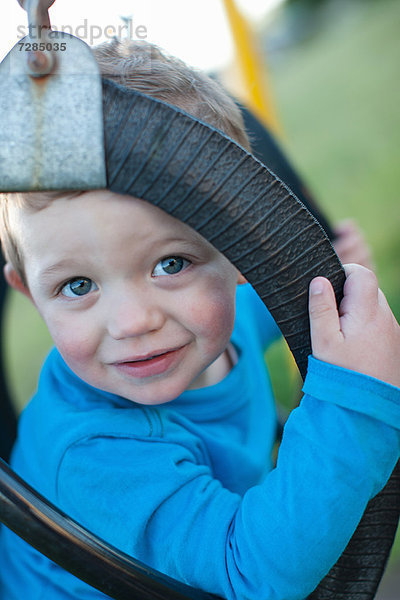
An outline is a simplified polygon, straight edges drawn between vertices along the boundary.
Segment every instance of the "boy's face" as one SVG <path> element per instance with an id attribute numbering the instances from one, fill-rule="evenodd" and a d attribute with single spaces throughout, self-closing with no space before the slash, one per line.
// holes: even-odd
<path id="1" fill-rule="evenodd" d="M 29 295 L 44 319 L 55 343 L 66 362 L 77 375 L 91 385 L 142 404 L 157 404 L 169 401 L 191 386 L 200 387 L 213 383 L 233 329 L 236 284 L 244 280 L 227 259 L 189 227 L 144 201 L 102 190 L 85 193 L 77 198 L 56 200 L 49 207 L 34 213 L 18 210 L 12 211 L 11 220 L 23 254 Z"/>

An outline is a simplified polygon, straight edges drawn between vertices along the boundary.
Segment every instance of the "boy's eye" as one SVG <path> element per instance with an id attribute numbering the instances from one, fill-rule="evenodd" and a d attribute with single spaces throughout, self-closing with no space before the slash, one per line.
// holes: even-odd
<path id="1" fill-rule="evenodd" d="M 164 259 L 160 261 L 155 267 L 152 274 L 154 276 L 172 275 L 178 273 L 189 266 L 191 262 L 181 257 L 176 256 L 172 256 Z"/>
<path id="2" fill-rule="evenodd" d="M 61 292 L 64 296 L 71 297 L 83 296 L 94 290 L 98 289 L 97 286 L 91 279 L 83 277 L 79 277 L 69 281 L 67 284 L 65 284 L 61 290 Z"/>

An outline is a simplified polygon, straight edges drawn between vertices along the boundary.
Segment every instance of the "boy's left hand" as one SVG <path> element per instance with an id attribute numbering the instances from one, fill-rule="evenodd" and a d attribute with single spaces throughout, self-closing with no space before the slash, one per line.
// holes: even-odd
<path id="1" fill-rule="evenodd" d="M 373 269 L 373 263 L 370 249 L 361 231 L 355 222 L 351 220 L 345 220 L 338 224 L 334 229 L 336 237 L 333 243 L 334 248 L 342 264 L 347 264 L 354 263 L 359 264 L 369 269 Z"/>
<path id="2" fill-rule="evenodd" d="M 312 350 L 314 356 L 320 360 L 374 377 L 400 388 L 400 329 L 383 293 L 378 287 L 375 274 L 358 264 L 345 265 L 346 277 L 343 291 L 344 295 L 338 311 L 333 289 L 330 281 L 322 277 L 314 278 L 310 285 L 309 309 Z"/>

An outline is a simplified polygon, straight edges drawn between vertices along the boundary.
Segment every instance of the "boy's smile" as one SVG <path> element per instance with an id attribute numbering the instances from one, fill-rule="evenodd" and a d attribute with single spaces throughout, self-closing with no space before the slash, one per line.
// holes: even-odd
<path id="1" fill-rule="evenodd" d="M 175 349 L 163 350 L 157 350 L 147 356 L 130 358 L 114 363 L 117 368 L 123 373 L 129 374 L 135 377 L 142 378 L 149 377 L 153 375 L 158 375 L 166 371 L 175 363 L 181 360 L 181 356 L 183 355 L 187 345 L 184 345 Z"/>
<path id="2" fill-rule="evenodd" d="M 233 327 L 236 284 L 245 281 L 228 260 L 192 229 L 153 206 L 141 200 L 103 190 L 84 193 L 79 197 L 54 200 L 49 206 L 36 212 L 13 210 L 10 216 L 24 259 L 27 288 L 20 282 L 16 286 L 30 296 L 44 319 L 58 349 L 71 369 L 89 384 L 140 403 L 157 404 L 171 400 L 190 387 L 202 387 L 216 383 L 226 375 L 230 368 L 226 350 Z M 9 271 L 8 278 L 15 287 L 17 275 Z"/>

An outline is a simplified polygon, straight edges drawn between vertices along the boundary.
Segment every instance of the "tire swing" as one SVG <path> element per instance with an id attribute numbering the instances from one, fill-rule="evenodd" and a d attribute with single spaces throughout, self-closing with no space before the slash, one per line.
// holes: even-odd
<path id="1" fill-rule="evenodd" d="M 317 275 L 328 277 L 334 286 L 337 302 L 341 299 L 344 271 L 326 235 L 316 220 L 280 180 L 250 154 L 222 133 L 173 107 L 104 79 L 99 87 L 102 92 L 106 187 L 113 192 L 135 196 L 152 203 L 192 227 L 224 254 L 247 278 L 270 311 L 286 339 L 303 377 L 306 373 L 307 357 L 311 352 L 307 305 L 309 281 Z M 2 461 L 0 468 L 0 520 L 43 554 L 90 585 L 117 600 L 159 600 L 210 599 L 215 597 L 174 581 L 118 551 L 77 524 L 33 490 Z M 369 504 L 359 525 L 342 556 L 310 596 L 311 600 L 373 600 L 392 545 L 400 510 L 400 482 L 397 466 L 387 485 Z M 21 176 L 21 169 L 11 172 L 1 165 L 6 161 L 4 152 L 0 157 L 0 190 L 5 191 L 36 189 L 93 189 L 93 183 L 71 182 L 67 177 L 75 170 L 70 167 L 63 180 L 66 185 L 40 178 L 37 162 L 33 163 L 36 175 L 34 187 L 12 180 Z M 44 110 L 44 91 L 33 110 Z M 14 110 L 16 128 L 23 116 Z M 69 146 L 70 161 L 77 160 Z M 44 133 L 51 144 L 51 136 L 46 128 Z M 69 118 L 79 120 L 80 116 L 73 113 Z M 22 94 L 21 79 L 17 91 Z"/>

